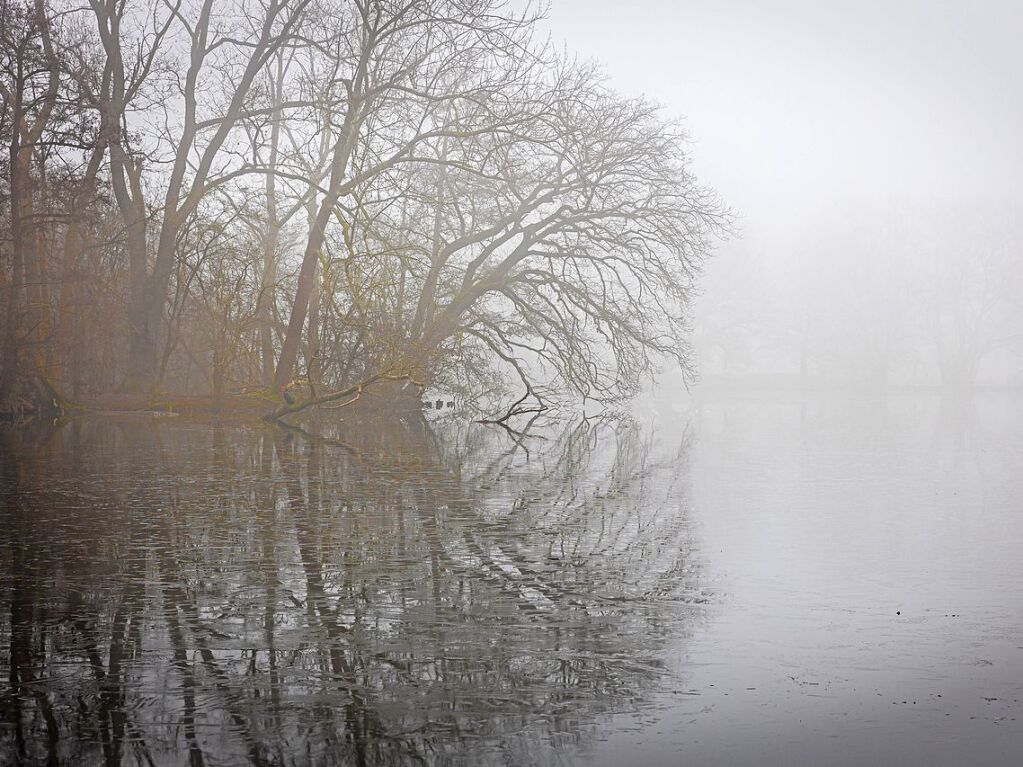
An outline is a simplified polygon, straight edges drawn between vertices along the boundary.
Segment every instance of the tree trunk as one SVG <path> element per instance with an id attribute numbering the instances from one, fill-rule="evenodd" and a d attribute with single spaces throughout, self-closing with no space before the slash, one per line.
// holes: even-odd
<path id="1" fill-rule="evenodd" d="M 219 412 L 223 402 L 224 391 L 225 369 L 226 366 L 224 357 L 225 353 L 218 342 L 218 347 L 213 350 L 212 371 L 212 402 L 214 411 Z"/>
<path id="2" fill-rule="evenodd" d="M 321 298 L 321 281 L 319 273 L 322 269 L 318 268 L 314 271 L 313 285 L 307 329 L 307 375 L 312 386 L 314 386 L 319 382 L 320 368 L 320 320 Z"/>
<path id="3" fill-rule="evenodd" d="M 263 243 L 264 248 L 260 291 L 257 301 L 257 315 L 259 327 L 259 338 L 263 386 L 272 386 L 275 366 L 275 352 L 273 342 L 273 319 L 274 289 L 276 281 L 276 264 L 277 228 L 276 221 L 270 218 L 270 210 L 268 205 L 267 231 Z"/>
<path id="4" fill-rule="evenodd" d="M 260 292 L 257 301 L 257 318 L 258 322 L 263 385 L 268 387 L 273 384 L 275 365 L 275 355 L 272 330 L 273 323 L 274 292 L 277 279 L 276 251 L 279 239 L 279 223 L 277 211 L 275 171 L 278 163 L 281 122 L 281 103 L 283 99 L 284 60 L 282 55 L 278 54 L 274 84 L 273 109 L 268 162 L 269 171 L 266 175 L 264 192 L 266 225 L 263 238 L 263 257 Z"/>
<path id="5" fill-rule="evenodd" d="M 299 275 L 298 284 L 288 327 L 275 373 L 274 384 L 276 388 L 281 388 L 292 379 L 310 301 L 314 291 L 317 265 L 325 238 L 325 229 L 337 201 L 336 195 L 331 195 L 322 200 L 317 214 L 310 231 Z"/>
<path id="6" fill-rule="evenodd" d="M 21 315 L 21 296 L 23 284 L 23 268 L 22 253 L 19 247 L 15 244 L 12 255 L 12 279 L 8 289 L 7 302 L 7 310 L 4 322 L 4 334 L 0 351 L 0 407 L 10 398 L 20 371 L 19 356 L 18 321 Z"/>
<path id="7" fill-rule="evenodd" d="M 9 291 L 2 349 L 0 353 L 0 403 L 7 401 L 13 394 L 20 372 L 20 347 L 19 330 L 24 310 L 23 297 L 26 275 L 26 251 L 32 241 L 26 230 L 26 224 L 29 219 L 29 168 L 24 156 L 26 151 L 21 147 L 17 129 L 10 145 L 10 204 L 12 251 L 12 278 Z"/>
<path id="8" fill-rule="evenodd" d="M 133 275 L 131 282 L 131 293 L 128 314 L 129 332 L 129 344 L 127 364 L 127 372 L 123 388 L 129 392 L 146 392 L 151 390 L 155 382 L 158 360 L 158 339 L 153 314 L 150 308 L 152 292 L 148 276 L 137 277 Z"/>
<path id="9" fill-rule="evenodd" d="M 315 215 L 310 222 L 310 228 L 299 276 L 295 299 L 293 304 L 288 327 L 274 375 L 274 387 L 280 389 L 292 378 L 315 280 L 317 263 L 320 257 L 325 239 L 325 229 L 341 195 L 342 184 L 355 144 L 359 122 L 357 105 L 352 104 L 346 113 L 343 124 L 332 151 L 331 169 L 327 193 L 322 199 Z"/>

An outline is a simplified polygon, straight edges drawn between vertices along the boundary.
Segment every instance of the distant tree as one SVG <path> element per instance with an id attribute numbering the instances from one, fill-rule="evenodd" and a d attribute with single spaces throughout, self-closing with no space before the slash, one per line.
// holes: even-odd
<path id="1" fill-rule="evenodd" d="M 963 390 L 975 387 L 984 362 L 1000 351 L 1023 355 L 1023 334 L 1020 323 L 1023 244 L 1020 239 L 1020 213 L 1014 209 L 984 208 L 934 211 L 929 218 L 933 228 L 921 237 L 923 244 L 915 261 L 921 284 L 917 292 L 924 336 L 933 346 L 935 360 L 942 387 L 949 390 Z"/>

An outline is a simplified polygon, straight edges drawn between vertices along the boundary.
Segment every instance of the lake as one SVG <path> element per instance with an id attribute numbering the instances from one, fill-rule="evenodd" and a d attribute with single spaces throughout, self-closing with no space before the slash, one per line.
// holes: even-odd
<path id="1" fill-rule="evenodd" d="M 166 418 L 75 419 L 58 429 L 2 433 L 0 477 L 0 676 L 0 763 L 208 765 L 572 765 L 1020 764 L 1023 750 L 1023 405 L 1016 395 L 982 394 L 963 402 L 919 393 L 880 397 L 732 394 L 637 410 L 632 417 L 539 422 L 524 435 L 445 416 L 342 423 L 309 433 Z"/>

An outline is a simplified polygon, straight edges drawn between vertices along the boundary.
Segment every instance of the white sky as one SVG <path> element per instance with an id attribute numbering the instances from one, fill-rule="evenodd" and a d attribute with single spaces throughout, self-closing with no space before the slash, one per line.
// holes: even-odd
<path id="1" fill-rule="evenodd" d="M 743 229 L 781 233 L 818 209 L 854 201 L 936 197 L 951 201 L 978 197 L 1023 198 L 1023 2 L 920 0 L 821 0 L 717 0 L 669 2 L 661 0 L 553 0 L 547 26 L 554 40 L 573 54 L 602 61 L 614 87 L 626 94 L 644 94 L 663 104 L 670 115 L 681 116 L 694 141 L 692 149 L 696 173 L 744 217 Z"/>

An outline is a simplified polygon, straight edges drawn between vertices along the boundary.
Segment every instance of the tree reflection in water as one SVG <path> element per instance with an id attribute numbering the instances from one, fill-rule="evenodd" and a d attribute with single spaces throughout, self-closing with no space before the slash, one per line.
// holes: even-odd
<path id="1" fill-rule="evenodd" d="M 699 614 L 685 509 L 686 443 L 668 454 L 631 422 L 580 422 L 521 440 L 482 426 L 431 427 L 419 418 L 345 427 L 344 442 L 283 431 L 140 421 L 75 422 L 33 446 L 8 439 L 3 447 L 2 662 L 10 684 L 3 693 L 0 761 L 40 763 L 181 764 L 186 753 L 190 764 L 400 764 L 565 763 L 585 752 L 613 712 L 632 709 L 664 678 L 667 652 Z"/>

